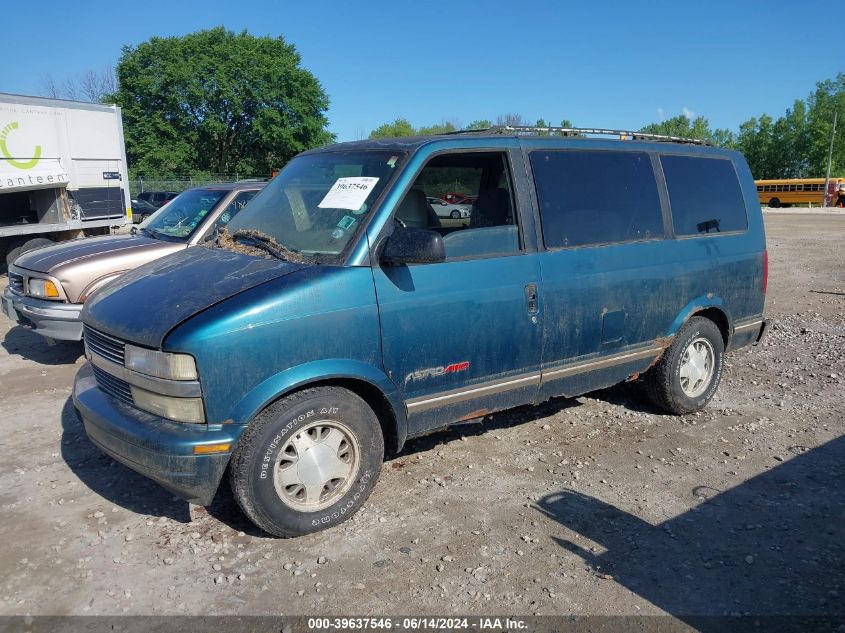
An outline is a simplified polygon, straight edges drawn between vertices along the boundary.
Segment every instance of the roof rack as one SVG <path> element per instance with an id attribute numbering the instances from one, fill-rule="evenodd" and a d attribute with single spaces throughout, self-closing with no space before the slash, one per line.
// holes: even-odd
<path id="1" fill-rule="evenodd" d="M 445 134 L 512 134 L 518 136 L 542 136 L 540 135 L 568 137 L 603 136 L 615 136 L 622 140 L 643 140 L 700 145 L 712 145 L 709 141 L 702 139 L 689 138 L 647 133 L 625 130 L 619 130 L 595 128 L 584 128 L 521 126 L 502 125 L 476 130 L 463 130 L 451 132 Z"/>

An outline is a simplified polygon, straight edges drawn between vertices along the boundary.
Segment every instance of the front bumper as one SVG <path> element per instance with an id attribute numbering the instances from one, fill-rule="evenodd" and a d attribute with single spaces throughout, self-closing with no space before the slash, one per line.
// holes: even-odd
<path id="1" fill-rule="evenodd" d="M 198 505 L 210 505 L 229 460 L 231 452 L 200 455 L 193 453 L 196 446 L 227 443 L 234 447 L 245 427 L 237 425 L 214 425 L 177 423 L 145 412 L 116 400 L 98 388 L 90 363 L 86 363 L 79 371 L 74 382 L 73 401 L 81 417 L 89 440 L 104 452 L 133 470 L 153 480 L 182 499 Z"/>
<path id="2" fill-rule="evenodd" d="M 10 319 L 25 327 L 29 328 L 39 334 L 53 339 L 77 341 L 82 340 L 81 304 L 60 303 L 21 295 L 13 292 L 8 287 L 3 291 L 2 304 L 2 310 Z"/>

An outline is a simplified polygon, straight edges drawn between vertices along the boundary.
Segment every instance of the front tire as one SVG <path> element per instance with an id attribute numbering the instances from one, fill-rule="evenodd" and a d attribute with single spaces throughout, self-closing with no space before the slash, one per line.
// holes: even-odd
<path id="1" fill-rule="evenodd" d="M 458 210 L 454 210 L 450 213 L 450 217 L 453 219 L 460 219 L 461 215 L 459 211 Z"/>
<path id="2" fill-rule="evenodd" d="M 654 366 L 644 376 L 645 391 L 655 405 L 673 414 L 680 415 L 703 409 L 716 392 L 720 381 L 723 367 L 724 343 L 720 329 L 711 321 L 703 317 L 692 317 L 680 330 L 672 344 Z"/>
<path id="3" fill-rule="evenodd" d="M 781 207 L 781 203 L 779 199 L 777 198 L 772 198 L 769 202 L 768 206 L 771 208 L 779 208 Z"/>
<path id="4" fill-rule="evenodd" d="M 384 455 L 384 444 L 380 424 L 372 409 L 356 394 L 338 387 L 318 387 L 297 392 L 269 406 L 256 417 L 245 432 L 232 458 L 230 473 L 230 481 L 234 495 L 245 514 L 261 529 L 275 536 L 292 537 L 318 531 L 339 524 L 357 512 L 369 496 L 378 478 Z"/>

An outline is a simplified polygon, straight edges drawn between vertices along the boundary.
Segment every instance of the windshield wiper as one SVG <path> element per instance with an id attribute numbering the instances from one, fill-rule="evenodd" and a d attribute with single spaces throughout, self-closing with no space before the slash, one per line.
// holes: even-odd
<path id="1" fill-rule="evenodd" d="M 252 229 L 241 229 L 232 233 L 225 227 L 221 227 L 203 246 L 213 248 L 220 248 L 246 254 L 258 255 L 255 252 L 250 253 L 248 249 L 256 249 L 265 252 L 279 260 L 304 264 L 314 263 L 314 258 L 306 256 L 297 251 L 288 248 L 281 244 L 274 237 Z"/>
<path id="2" fill-rule="evenodd" d="M 306 256 L 299 252 L 286 247 L 278 242 L 274 237 L 253 229 L 240 229 L 231 234 L 232 239 L 243 239 L 248 240 L 253 245 L 263 249 L 277 257 L 286 261 L 297 263 L 313 263 L 313 258 Z"/>
<path id="3" fill-rule="evenodd" d="M 248 243 L 252 246 L 256 247 L 266 252 L 283 261 L 287 261 L 287 259 L 282 252 L 269 243 L 271 242 L 252 235 L 239 235 L 236 233 L 232 236 L 236 239 L 242 240 Z"/>

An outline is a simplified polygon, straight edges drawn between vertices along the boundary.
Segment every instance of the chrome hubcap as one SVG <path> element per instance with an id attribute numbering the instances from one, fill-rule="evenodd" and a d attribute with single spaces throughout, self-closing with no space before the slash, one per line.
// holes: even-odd
<path id="1" fill-rule="evenodd" d="M 707 339 L 700 337 L 693 340 L 684 351 L 681 360 L 679 373 L 681 388 L 688 397 L 697 397 L 705 391 L 709 385 L 713 374 L 715 355 L 712 345 Z"/>
<path id="2" fill-rule="evenodd" d="M 332 505 L 348 491 L 355 479 L 359 467 L 360 453 L 357 441 L 351 430 L 340 422 L 321 420 L 302 428 L 285 443 L 277 457 L 274 469 L 274 482 L 276 491 L 282 501 L 290 507 L 300 511 L 313 512 Z"/>

